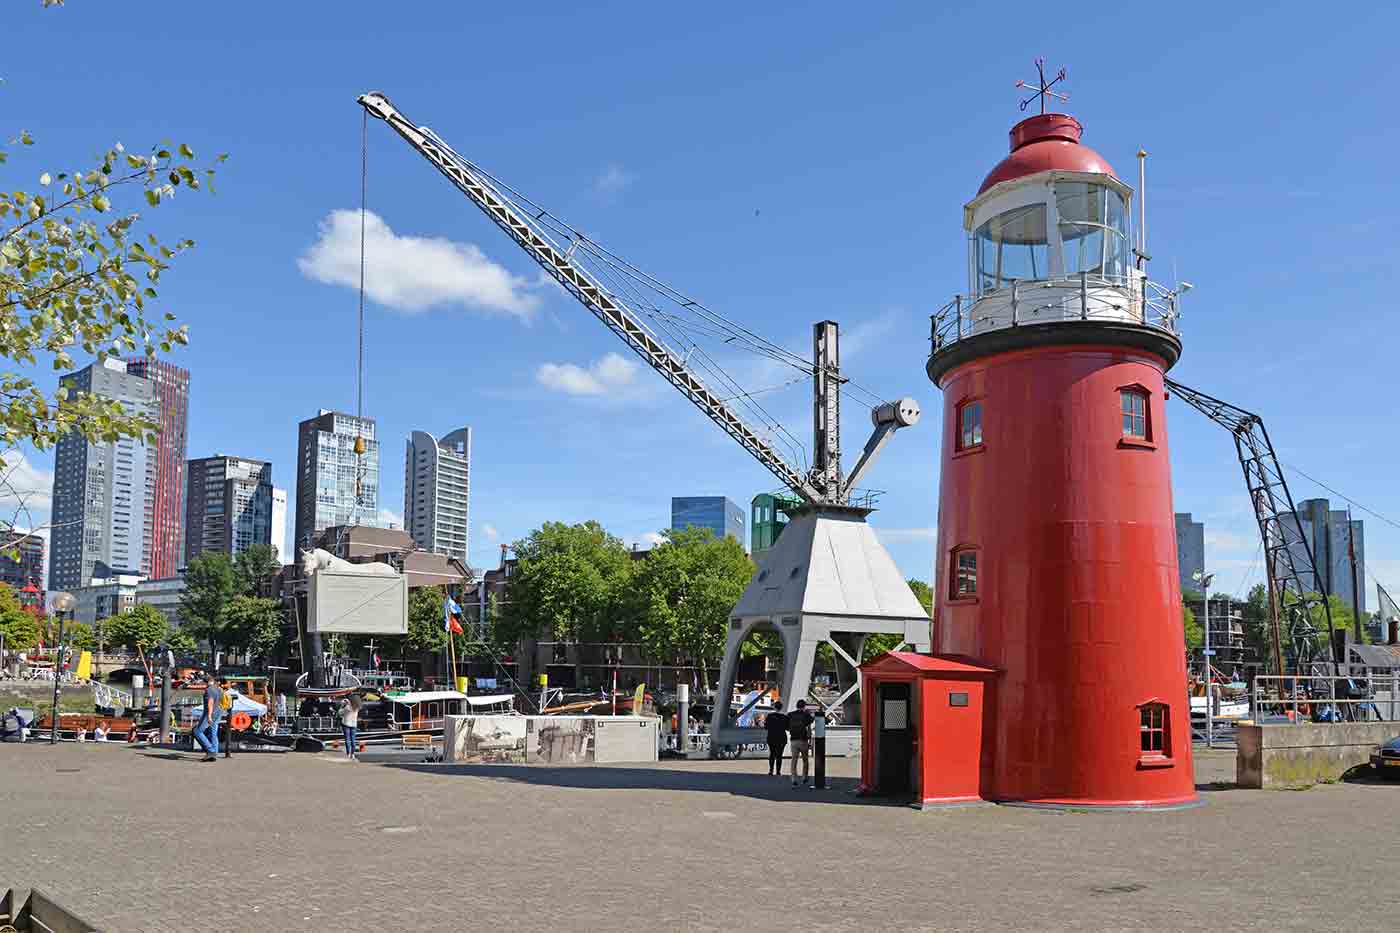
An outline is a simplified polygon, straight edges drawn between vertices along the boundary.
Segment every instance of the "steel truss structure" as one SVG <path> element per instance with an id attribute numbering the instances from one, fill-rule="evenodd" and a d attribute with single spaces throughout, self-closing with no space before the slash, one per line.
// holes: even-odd
<path id="1" fill-rule="evenodd" d="M 1320 587 L 1324 579 L 1318 570 L 1312 547 L 1297 522 L 1296 505 L 1262 419 L 1259 415 L 1167 378 L 1166 385 L 1169 390 L 1232 434 L 1261 537 L 1273 623 L 1273 639 L 1278 676 L 1284 676 L 1281 620 L 1286 620 L 1289 641 L 1299 670 L 1306 673 L 1313 663 L 1317 633 L 1310 610 L 1320 605 L 1326 619 L 1331 657 L 1335 660 L 1334 626 L 1326 591 L 1319 593 L 1304 585 L 1303 573 L 1310 572 L 1312 581 Z M 1308 565 L 1300 569 L 1295 549 L 1301 543 Z"/>

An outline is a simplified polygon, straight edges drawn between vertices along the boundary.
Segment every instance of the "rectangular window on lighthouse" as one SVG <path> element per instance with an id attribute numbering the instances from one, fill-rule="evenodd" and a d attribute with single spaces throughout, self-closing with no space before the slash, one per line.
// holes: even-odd
<path id="1" fill-rule="evenodd" d="M 954 600 L 977 598 L 978 552 L 973 547 L 954 550 L 952 557 L 952 584 L 950 598 Z"/>
<path id="2" fill-rule="evenodd" d="M 982 403 L 978 401 L 970 401 L 962 404 L 958 409 L 958 435 L 957 450 L 965 450 L 978 446 L 983 443 L 982 417 Z"/>
<path id="3" fill-rule="evenodd" d="M 1120 396 L 1122 423 L 1122 436 L 1144 440 L 1150 440 L 1149 428 L 1148 401 L 1145 393 L 1132 389 L 1120 389 Z"/>

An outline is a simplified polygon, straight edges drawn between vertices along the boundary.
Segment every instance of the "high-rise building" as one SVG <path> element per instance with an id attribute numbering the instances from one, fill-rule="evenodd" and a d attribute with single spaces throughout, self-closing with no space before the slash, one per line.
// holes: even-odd
<path id="1" fill-rule="evenodd" d="M 465 564 L 468 560 L 471 429 L 464 426 L 439 439 L 424 431 L 413 431 L 406 444 L 404 511 L 404 527 L 418 547 L 424 550 L 457 558 Z"/>
<path id="2" fill-rule="evenodd" d="M 76 431 L 61 437 L 56 446 L 53 489 L 49 590 L 71 590 L 89 585 L 94 577 L 104 578 L 118 574 L 148 574 L 156 550 L 150 540 L 154 532 L 153 513 L 157 490 L 155 452 L 136 438 L 123 438 L 113 442 L 92 444 Z M 108 358 L 62 377 L 59 383 L 71 392 L 84 392 L 120 402 L 127 413 L 153 418 L 158 414 L 154 382 L 130 371 L 127 362 Z"/>
<path id="3" fill-rule="evenodd" d="M 741 508 L 725 497 L 719 496 L 702 497 L 673 497 L 671 527 L 676 530 L 682 530 L 689 526 L 710 528 L 717 539 L 727 536 L 734 538 L 743 546 L 746 540 L 744 514 Z"/>
<path id="4" fill-rule="evenodd" d="M 318 534 L 327 527 L 342 525 L 378 526 L 379 447 L 375 439 L 375 420 L 322 409 L 317 416 L 300 423 L 296 485 L 296 504 L 293 549 L 308 547 Z M 355 453 L 356 439 L 363 439 L 363 454 Z"/>
<path id="5" fill-rule="evenodd" d="M 206 552 L 219 552 L 232 557 L 254 544 L 271 545 L 273 529 L 273 489 L 271 481 L 272 465 L 264 461 L 220 455 L 190 460 L 188 464 L 188 488 L 185 525 L 185 563 Z"/>
<path id="6" fill-rule="evenodd" d="M 751 538 L 750 553 L 755 562 L 761 561 L 764 555 L 775 543 L 788 521 L 788 517 L 780 508 L 789 501 L 773 494 L 764 493 L 754 497 L 751 502 L 750 525 Z"/>
<path id="7" fill-rule="evenodd" d="M 7 584 L 17 593 L 31 582 L 37 586 L 43 583 L 43 568 L 45 548 L 45 540 L 37 534 L 6 535 L 0 542 L 0 582 Z"/>
<path id="8" fill-rule="evenodd" d="M 1198 573 L 1205 574 L 1204 523 L 1193 521 L 1191 513 L 1175 513 L 1175 526 L 1180 584 L 1183 593 L 1192 592 L 1201 592 L 1203 588 L 1194 575 Z"/>
<path id="9" fill-rule="evenodd" d="M 1364 532 L 1364 524 L 1360 519 L 1352 520 L 1346 510 L 1331 510 L 1328 499 L 1310 499 L 1297 504 L 1297 513 L 1280 515 L 1282 529 L 1295 565 L 1302 576 L 1304 587 L 1312 591 L 1338 596 L 1347 608 L 1358 605 L 1363 615 L 1366 611 Z M 1305 539 L 1318 568 L 1318 574 L 1314 576 L 1308 563 Z"/>
<path id="10" fill-rule="evenodd" d="M 272 495 L 271 544 L 279 560 L 284 564 L 295 561 L 295 556 L 287 550 L 286 524 L 288 505 L 287 490 L 273 487 Z"/>
<path id="11" fill-rule="evenodd" d="M 148 466 L 146 481 L 153 491 L 150 497 L 151 508 L 146 517 L 144 546 L 148 555 L 142 564 L 147 576 L 162 578 L 176 574 L 183 561 L 184 507 L 189 385 L 189 371 L 170 363 L 141 356 L 127 361 L 127 373 L 147 379 L 153 385 L 154 417 L 159 426 L 156 444 L 147 453 Z"/>

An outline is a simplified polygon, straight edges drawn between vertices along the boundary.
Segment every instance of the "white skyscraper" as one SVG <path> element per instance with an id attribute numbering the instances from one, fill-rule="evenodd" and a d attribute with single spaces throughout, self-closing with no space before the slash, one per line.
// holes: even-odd
<path id="1" fill-rule="evenodd" d="M 278 558 L 283 564 L 292 563 L 295 559 L 294 555 L 289 554 L 286 548 L 286 525 L 288 501 L 287 490 L 273 487 L 272 495 L 271 544 L 275 551 Z"/>
<path id="2" fill-rule="evenodd" d="M 404 524 L 418 548 L 456 558 L 466 564 L 468 548 L 471 428 L 463 427 L 448 434 L 440 440 L 424 431 L 413 431 L 406 445 Z"/>

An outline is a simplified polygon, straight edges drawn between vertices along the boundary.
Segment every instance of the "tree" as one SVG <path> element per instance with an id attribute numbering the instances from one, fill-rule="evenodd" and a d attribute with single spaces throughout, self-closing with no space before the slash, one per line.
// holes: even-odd
<path id="1" fill-rule="evenodd" d="M 439 587 L 420 587 L 410 591 L 407 633 L 404 637 L 404 648 L 416 652 L 440 652 L 447 644 L 447 635 L 444 625 L 444 591 Z"/>
<path id="2" fill-rule="evenodd" d="M 1185 638 L 1185 644 L 1187 648 L 1193 650 L 1202 646 L 1204 638 L 1203 628 L 1196 620 L 1195 613 L 1183 602 L 1182 607 L 1183 623 Z"/>
<path id="3" fill-rule="evenodd" d="M 115 144 L 86 164 L 56 171 L 26 166 L 39 186 L 29 191 L 16 180 L 0 185 L 0 358 L 6 361 L 0 379 L 0 462 L 21 442 L 46 450 L 72 430 L 95 444 L 127 437 L 154 438 L 158 423 L 114 400 L 60 385 L 49 394 L 39 387 L 38 369 L 72 370 L 76 351 L 95 356 L 167 353 L 187 342 L 187 330 L 169 313 L 155 314 L 159 280 L 177 256 L 195 245 L 191 239 L 166 242 L 140 228 L 143 215 L 131 201 L 153 210 L 171 200 L 179 188 L 212 190 L 213 169 L 197 166 L 189 145 L 160 144 L 140 154 Z M 27 149 L 36 142 L 26 130 L 10 143 Z M 10 490 L 21 503 L 15 519 L 27 516 L 24 491 Z M 0 164 L 7 164 L 9 153 L 0 149 Z M 0 473 L 0 485 L 9 485 L 7 471 Z"/>
<path id="4" fill-rule="evenodd" d="M 107 643 L 131 648 L 143 654 L 147 651 L 164 643 L 171 633 L 167 618 L 158 610 L 148 604 L 137 604 L 130 609 L 107 619 L 104 624 L 105 639 Z"/>
<path id="5" fill-rule="evenodd" d="M 241 593 L 249 596 L 264 597 L 270 595 L 274 578 L 282 568 L 272 545 L 254 544 L 239 552 L 233 560 Z"/>
<path id="6" fill-rule="evenodd" d="M 283 619 L 285 614 L 281 602 L 277 600 L 243 594 L 233 597 L 224 608 L 223 643 L 227 648 L 245 650 L 254 657 L 265 658 L 273 652 L 281 641 Z"/>
<path id="7" fill-rule="evenodd" d="M 621 640 L 628 632 L 623 615 L 623 602 L 632 570 L 632 559 L 620 539 L 606 532 L 595 520 L 579 524 L 547 523 L 513 546 L 518 560 L 507 585 L 507 603 L 501 619 L 502 636 L 512 640 L 550 636 L 563 640 L 594 641 Z"/>
<path id="8" fill-rule="evenodd" d="M 183 629 L 197 641 L 208 642 L 212 654 L 225 641 L 226 607 L 233 597 L 240 594 L 240 582 L 235 568 L 227 555 L 217 552 L 207 552 L 192 559 L 187 566 L 185 577 L 186 588 L 180 600 L 180 615 Z"/>
<path id="9" fill-rule="evenodd" d="M 6 584 L 0 583 L 0 634 L 3 634 L 4 648 L 8 651 L 17 651 L 28 650 L 36 647 L 40 639 L 40 627 L 35 617 L 22 606 L 12 588 Z"/>
<path id="10" fill-rule="evenodd" d="M 911 590 L 928 615 L 932 618 L 933 606 L 933 596 L 931 588 L 927 582 L 911 577 L 907 582 Z"/>
<path id="11" fill-rule="evenodd" d="M 182 627 L 176 627 L 171 632 L 167 643 L 174 654 L 178 656 L 192 656 L 197 649 L 197 644 L 194 638 Z"/>
<path id="12" fill-rule="evenodd" d="M 728 617 L 756 569 L 739 543 L 730 537 L 716 538 L 710 528 L 690 528 L 663 532 L 664 539 L 636 569 L 631 585 L 626 614 L 637 620 L 637 632 L 649 655 L 687 661 L 704 671 L 707 662 L 719 658 L 726 642 Z"/>
<path id="13" fill-rule="evenodd" d="M 97 646 L 97 639 L 92 627 L 82 622 L 71 622 L 64 628 L 64 639 L 69 645 L 78 650 L 96 651 Z"/>

